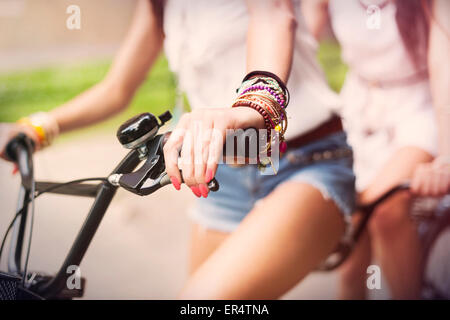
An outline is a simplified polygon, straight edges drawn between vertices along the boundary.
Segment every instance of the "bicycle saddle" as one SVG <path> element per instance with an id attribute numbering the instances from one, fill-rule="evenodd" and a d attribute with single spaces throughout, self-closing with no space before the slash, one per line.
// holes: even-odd
<path id="1" fill-rule="evenodd" d="M 168 111 L 157 117 L 150 113 L 143 113 L 136 116 L 128 120 L 120 126 L 117 132 L 117 137 L 119 141 L 125 148 L 130 149 L 136 149 L 144 145 L 148 141 L 150 140 L 157 134 L 158 130 L 161 126 L 172 118 L 172 115 Z"/>

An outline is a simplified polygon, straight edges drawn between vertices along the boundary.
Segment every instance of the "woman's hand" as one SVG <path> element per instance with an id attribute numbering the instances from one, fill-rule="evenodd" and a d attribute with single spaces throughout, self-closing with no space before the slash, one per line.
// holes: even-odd
<path id="1" fill-rule="evenodd" d="M 439 157 L 438 157 L 432 162 L 419 165 L 414 174 L 411 183 L 411 188 L 412 192 L 418 195 L 423 196 L 440 196 L 444 195 L 450 191 L 450 165 L 449 161 Z"/>
<path id="2" fill-rule="evenodd" d="M 34 130 L 27 126 L 21 125 L 14 123 L 0 123 L 0 158 L 8 160 L 6 156 L 5 151 L 7 144 L 16 136 L 20 133 L 24 133 L 25 134 L 34 141 L 36 146 L 39 147 L 39 139 Z"/>
<path id="3" fill-rule="evenodd" d="M 257 128 L 264 128 L 264 121 L 261 115 L 256 111 L 250 108 L 242 107 L 230 108 L 197 109 L 189 113 L 183 115 L 164 147 L 164 154 L 166 167 L 166 171 L 169 176 L 174 187 L 179 190 L 182 181 L 188 186 L 197 197 L 207 197 L 209 191 L 206 184 L 215 176 L 218 164 L 221 158 L 227 129 L 244 129 L 252 127 Z M 181 178 L 182 173 L 183 180 Z"/>

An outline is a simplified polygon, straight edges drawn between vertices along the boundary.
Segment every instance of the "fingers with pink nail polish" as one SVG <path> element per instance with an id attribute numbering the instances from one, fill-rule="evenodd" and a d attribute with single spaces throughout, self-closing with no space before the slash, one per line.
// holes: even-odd
<path id="1" fill-rule="evenodd" d="M 209 191 L 207 187 L 205 186 L 207 185 L 201 184 L 200 183 L 199 188 L 200 192 L 203 197 L 206 198 L 208 197 L 208 193 Z"/>
<path id="2" fill-rule="evenodd" d="M 176 190 L 180 190 L 181 186 L 181 185 L 177 178 L 173 177 L 171 177 L 170 180 L 172 183 L 172 184 Z"/>
<path id="3" fill-rule="evenodd" d="M 199 188 L 195 186 L 191 187 L 191 189 L 194 194 L 195 195 L 200 198 L 201 197 L 201 193 Z"/>
<path id="4" fill-rule="evenodd" d="M 205 182 L 208 183 L 212 180 L 213 176 L 213 171 L 210 169 L 209 168 L 206 172 L 205 178 Z"/>

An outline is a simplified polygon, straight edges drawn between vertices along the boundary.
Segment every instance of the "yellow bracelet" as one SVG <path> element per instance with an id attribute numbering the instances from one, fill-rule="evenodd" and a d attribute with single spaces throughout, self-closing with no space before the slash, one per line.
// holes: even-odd
<path id="1" fill-rule="evenodd" d="M 35 132 L 39 139 L 39 143 L 43 145 L 45 145 L 47 140 L 46 137 L 46 133 L 43 127 L 33 124 L 33 123 L 30 118 L 26 117 L 18 120 L 17 123 L 23 125 L 27 126 L 33 129 L 34 129 Z"/>
<path id="2" fill-rule="evenodd" d="M 42 146 L 49 146 L 59 133 L 59 126 L 57 122 L 50 114 L 43 112 L 38 112 L 26 117 L 19 120 L 18 123 L 32 128 L 35 132 L 39 140 L 39 144 Z"/>

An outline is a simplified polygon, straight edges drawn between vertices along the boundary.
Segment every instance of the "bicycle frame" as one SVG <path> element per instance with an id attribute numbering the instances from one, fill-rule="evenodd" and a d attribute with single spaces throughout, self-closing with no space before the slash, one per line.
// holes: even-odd
<path id="1" fill-rule="evenodd" d="M 35 188 L 37 192 L 42 191 L 51 187 L 62 186 L 50 192 L 54 193 L 96 198 L 74 242 L 58 272 L 49 282 L 38 284 L 31 290 L 45 298 L 50 298 L 54 297 L 65 288 L 68 276 L 71 276 L 66 271 L 69 266 L 74 265 L 79 266 L 118 188 L 112 185 L 108 182 L 103 182 L 96 185 L 81 183 L 73 185 L 61 186 L 64 183 L 35 182 Z M 9 272 L 22 276 L 21 261 L 23 249 L 24 236 L 28 212 L 29 200 L 31 193 L 31 181 L 28 177 L 32 177 L 33 171 L 33 164 L 31 160 L 32 148 L 25 143 L 16 147 L 17 160 L 21 169 L 22 181 L 18 203 L 18 210 L 24 208 L 19 218 L 14 224 L 8 260 L 8 268 Z M 138 165 L 141 161 L 137 150 L 131 150 L 112 172 L 112 174 L 124 174 L 132 172 Z"/>

